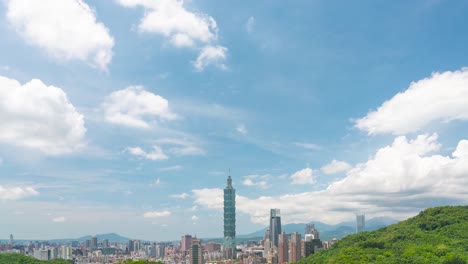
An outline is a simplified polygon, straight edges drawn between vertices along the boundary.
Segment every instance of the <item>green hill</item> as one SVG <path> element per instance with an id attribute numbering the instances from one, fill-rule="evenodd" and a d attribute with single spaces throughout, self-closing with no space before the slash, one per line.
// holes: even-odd
<path id="1" fill-rule="evenodd" d="M 72 262 L 68 260 L 59 260 L 43 261 L 27 256 L 21 254 L 13 253 L 4 253 L 0 254 L 0 264 L 69 264 Z"/>
<path id="2" fill-rule="evenodd" d="M 468 206 L 446 206 L 427 209 L 414 217 L 393 225 L 370 232 L 365 232 L 345 237 L 331 248 L 310 256 L 298 262 L 299 264 L 312 263 L 337 263 L 341 264 L 366 263 L 374 263 L 417 264 L 422 263 L 439 264 L 468 264 Z"/>

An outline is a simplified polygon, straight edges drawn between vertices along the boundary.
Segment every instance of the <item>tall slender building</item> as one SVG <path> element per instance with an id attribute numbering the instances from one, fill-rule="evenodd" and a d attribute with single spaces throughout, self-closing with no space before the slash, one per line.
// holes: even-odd
<path id="1" fill-rule="evenodd" d="M 270 240 L 273 246 L 274 245 L 277 249 L 278 245 L 278 237 L 280 233 L 281 235 L 281 224 L 280 209 L 271 209 L 270 212 L 270 228 L 269 226 L 270 234 Z"/>
<path id="2" fill-rule="evenodd" d="M 235 190 L 232 185 L 232 180 L 229 174 L 227 181 L 227 186 L 224 190 L 224 246 L 223 244 L 224 256 L 225 258 L 230 259 L 236 258 L 236 244 L 235 240 L 236 232 L 236 221 L 235 194 Z"/>
<path id="3" fill-rule="evenodd" d="M 192 236 L 187 234 L 181 237 L 181 252 L 183 256 L 185 256 L 191 248 L 192 244 Z"/>
<path id="4" fill-rule="evenodd" d="M 356 233 L 359 233 L 365 231 L 365 214 L 357 214 L 356 217 Z"/>
<path id="5" fill-rule="evenodd" d="M 288 256 L 289 248 L 288 235 L 283 232 L 284 233 L 279 234 L 279 238 L 278 255 L 278 264 L 283 264 L 288 263 L 289 259 Z"/>
<path id="6" fill-rule="evenodd" d="M 192 241 L 191 249 L 190 252 L 191 260 L 191 264 L 203 264 L 203 252 L 201 242 L 201 240 L 194 238 Z"/>
<path id="7" fill-rule="evenodd" d="M 300 260 L 301 258 L 301 246 L 302 248 L 301 239 L 301 234 L 297 232 L 295 232 L 291 234 L 291 238 L 290 240 L 289 247 L 290 255 L 289 262 L 296 262 Z"/>

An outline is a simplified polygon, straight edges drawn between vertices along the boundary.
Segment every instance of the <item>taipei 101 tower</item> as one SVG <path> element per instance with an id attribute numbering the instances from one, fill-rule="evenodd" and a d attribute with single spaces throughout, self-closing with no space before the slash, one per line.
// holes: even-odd
<path id="1" fill-rule="evenodd" d="M 224 190 L 224 246 L 223 244 L 224 258 L 227 259 L 236 259 L 236 244 L 235 240 L 236 232 L 236 221 L 235 194 L 235 190 L 232 185 L 232 180 L 229 174 L 227 181 L 227 186 Z"/>

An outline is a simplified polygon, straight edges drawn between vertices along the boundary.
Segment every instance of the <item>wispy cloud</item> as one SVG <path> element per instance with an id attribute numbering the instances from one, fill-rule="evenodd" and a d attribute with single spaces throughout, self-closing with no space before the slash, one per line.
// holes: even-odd
<path id="1" fill-rule="evenodd" d="M 186 193 L 182 193 L 180 194 L 176 194 L 170 195 L 170 197 L 175 198 L 181 199 L 185 199 L 190 196 L 190 195 Z"/>
<path id="2" fill-rule="evenodd" d="M 159 171 L 169 171 L 180 170 L 184 167 L 180 165 L 173 165 L 175 166 L 171 166 L 159 168 Z"/>
<path id="3" fill-rule="evenodd" d="M 251 18 L 250 16 L 246 23 L 246 29 L 248 33 L 253 32 L 255 24 L 255 19 L 252 15 Z"/>
<path id="4" fill-rule="evenodd" d="M 171 215 L 171 212 L 166 210 L 164 211 L 152 211 L 144 213 L 143 216 L 145 218 L 156 218 L 165 217 Z"/>

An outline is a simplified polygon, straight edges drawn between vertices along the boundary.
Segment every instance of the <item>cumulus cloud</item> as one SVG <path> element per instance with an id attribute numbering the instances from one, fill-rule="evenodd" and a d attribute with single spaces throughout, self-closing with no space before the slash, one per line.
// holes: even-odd
<path id="1" fill-rule="evenodd" d="M 167 216 L 171 215 L 171 212 L 166 210 L 167 211 L 152 211 L 144 213 L 143 217 L 146 218 L 158 218 Z"/>
<path id="2" fill-rule="evenodd" d="M 211 64 L 214 65 L 220 69 L 224 70 L 228 69 L 224 62 L 227 56 L 227 51 L 229 50 L 225 47 L 221 46 L 218 45 L 214 46 L 209 45 L 204 47 L 197 58 L 193 63 L 194 68 L 198 71 L 203 71 L 207 66 Z"/>
<path id="3" fill-rule="evenodd" d="M 334 223 L 352 218 L 355 212 L 364 212 L 370 217 L 384 215 L 401 219 L 412 215 L 427 207 L 449 204 L 465 204 L 468 199 L 468 192 L 466 188 L 468 182 L 468 140 L 461 140 L 452 155 L 444 156 L 436 153 L 441 147 L 437 140 L 437 134 L 431 135 L 420 135 L 414 139 L 409 139 L 403 136 L 395 138 L 392 144 L 377 150 L 374 156 L 366 162 L 357 165 L 348 172 L 346 177 L 331 184 L 324 190 L 274 196 L 262 196 L 255 198 L 248 198 L 239 194 L 236 198 L 236 207 L 239 211 L 250 215 L 252 222 L 264 224 L 268 222 L 268 208 L 282 208 L 282 219 L 285 223 L 298 222 L 307 222 L 313 220 Z M 195 204 L 217 210 L 223 210 L 223 189 L 197 189 L 193 191 Z M 319 203 L 310 203 L 319 198 Z"/>
<path id="4" fill-rule="evenodd" d="M 156 143 L 166 146 L 167 146 L 167 151 L 172 154 L 179 156 L 201 155 L 205 155 L 205 151 L 194 142 L 187 139 L 169 138 L 164 138 L 156 140 Z"/>
<path id="5" fill-rule="evenodd" d="M 178 194 L 170 195 L 170 197 L 175 198 L 181 199 L 185 199 L 190 196 L 188 195 L 190 194 L 184 193 L 180 193 L 182 194 Z"/>
<path id="6" fill-rule="evenodd" d="M 227 67 L 221 61 L 225 60 L 227 48 L 220 46 L 212 46 L 218 39 L 218 27 L 214 18 L 206 14 L 192 12 L 186 9 L 183 1 L 173 0 L 148 1 L 146 0 L 117 0 L 122 6 L 132 8 L 139 6 L 145 8 L 145 13 L 138 26 L 138 31 L 146 33 L 154 33 L 162 35 L 168 39 L 171 44 L 177 47 L 190 47 L 198 49 L 204 46 L 197 60 L 194 64 L 196 70 L 201 71 L 209 64 L 213 64 L 223 69 Z"/>
<path id="7" fill-rule="evenodd" d="M 436 122 L 448 122 L 456 120 L 468 120 L 468 104 L 465 102 L 468 97 L 468 68 L 464 68 L 458 71 L 448 71 L 440 73 L 436 72 L 429 77 L 412 83 L 406 91 L 399 93 L 389 100 L 383 103 L 377 110 L 370 112 L 364 117 L 355 121 L 355 126 L 360 129 L 366 131 L 371 135 L 376 134 L 392 133 L 398 135 L 409 133 L 416 132 L 429 125 Z"/>
<path id="8" fill-rule="evenodd" d="M 321 168 L 321 171 L 325 174 L 329 175 L 330 174 L 334 174 L 342 172 L 347 171 L 353 167 L 349 164 L 343 161 L 332 160 L 329 164 L 325 165 Z"/>
<path id="9" fill-rule="evenodd" d="M 269 187 L 268 180 L 272 177 L 268 174 L 266 175 L 252 175 L 244 176 L 243 179 L 242 184 L 246 186 L 254 186 L 259 187 L 265 189 Z"/>
<path id="10" fill-rule="evenodd" d="M 61 223 L 61 222 L 65 222 L 67 220 L 66 217 L 60 216 L 62 217 L 58 217 L 52 218 L 52 222 Z"/>
<path id="11" fill-rule="evenodd" d="M 291 175 L 291 184 L 312 184 L 316 181 L 315 180 L 313 176 L 313 170 L 309 168 L 305 168 L 305 169 L 300 170 Z"/>
<path id="12" fill-rule="evenodd" d="M 34 189 L 35 188 L 29 187 L 13 187 L 7 188 L 9 187 L 4 187 L 0 185 L 0 200 L 16 200 L 38 195 L 39 195 L 39 192 Z"/>
<path id="13" fill-rule="evenodd" d="M 58 155 L 72 152 L 83 146 L 83 139 L 86 132 L 83 115 L 77 112 L 75 108 L 69 101 L 64 91 L 57 87 L 45 85 L 41 80 L 34 79 L 27 83 L 22 85 L 16 80 L 0 76 L 0 143 L 20 146 L 38 150 L 49 155 Z"/>
<path id="14" fill-rule="evenodd" d="M 255 18 L 252 16 L 250 17 L 249 17 L 248 21 L 247 19 L 246 28 L 247 32 L 252 32 L 254 29 L 255 22 Z"/>
<path id="15" fill-rule="evenodd" d="M 29 44 L 43 49 L 52 57 L 59 60 L 76 60 L 87 61 L 105 71 L 112 58 L 112 49 L 114 45 L 114 39 L 110 34 L 108 29 L 103 23 L 97 22 L 95 11 L 90 8 L 83 0 L 44 0 L 40 1 L 22 0 L 7 0 L 7 20 L 24 39 Z"/>
<path id="16" fill-rule="evenodd" d="M 194 215 L 191 217 L 192 221 L 195 221 L 199 219 L 199 217 L 195 215 Z"/>
<path id="17" fill-rule="evenodd" d="M 145 13 L 138 26 L 138 29 L 142 32 L 158 33 L 170 38 L 172 43 L 177 45 L 177 38 L 184 38 L 192 42 L 196 41 L 206 43 L 217 39 L 218 28 L 216 22 L 212 17 L 202 13 L 197 14 L 189 11 L 183 6 L 183 1 L 173 0 L 147 1 L 148 0 L 118 0 L 118 3 L 126 7 L 132 7 L 141 6 L 145 8 Z"/>
<path id="18" fill-rule="evenodd" d="M 143 128 L 147 128 L 151 127 L 151 122 L 155 122 L 157 120 L 174 120 L 177 116 L 170 111 L 168 100 L 160 96 L 145 90 L 143 86 L 130 86 L 125 89 L 112 92 L 104 101 L 101 106 L 105 113 L 105 119 L 109 122 L 132 127 Z"/>
<path id="19" fill-rule="evenodd" d="M 134 155 L 142 157 L 146 159 L 157 161 L 155 160 L 165 160 L 169 158 L 158 145 L 154 145 L 152 151 L 148 152 L 145 151 L 139 147 L 131 147 L 127 149 L 132 155 Z"/>

